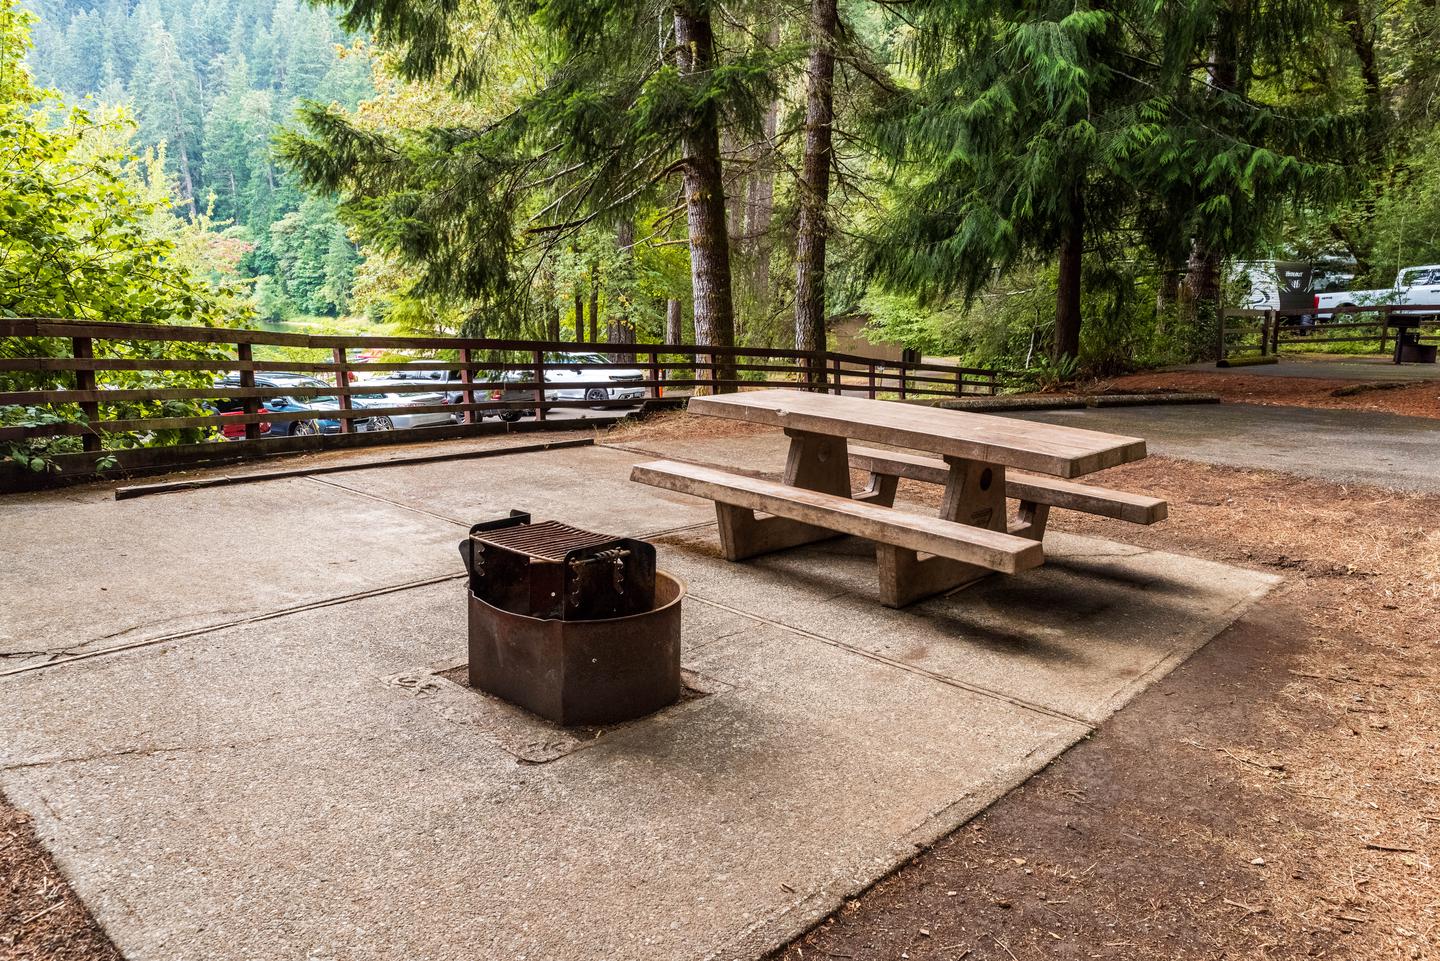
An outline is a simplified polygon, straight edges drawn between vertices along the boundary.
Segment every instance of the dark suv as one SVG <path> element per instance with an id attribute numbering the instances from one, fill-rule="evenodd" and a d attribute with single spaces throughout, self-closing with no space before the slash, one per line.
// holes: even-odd
<path id="1" fill-rule="evenodd" d="M 329 384 L 308 375 L 286 372 L 262 372 L 255 375 L 255 383 L 258 388 L 275 390 L 276 396 L 263 400 L 264 409 L 271 413 L 287 413 L 313 411 L 318 415 L 312 419 L 278 420 L 272 422 L 266 436 L 304 435 L 317 433 L 332 434 L 340 432 L 341 427 L 339 418 L 325 417 L 323 413 L 340 407 L 336 396 L 294 397 L 285 392 L 297 388 L 331 388 Z M 231 373 L 214 386 L 230 388 L 240 386 L 239 373 Z M 219 408 L 223 411 L 230 407 L 238 409 L 240 402 L 227 398 Z M 364 430 L 366 421 L 358 418 L 352 421 L 352 429 Z"/>

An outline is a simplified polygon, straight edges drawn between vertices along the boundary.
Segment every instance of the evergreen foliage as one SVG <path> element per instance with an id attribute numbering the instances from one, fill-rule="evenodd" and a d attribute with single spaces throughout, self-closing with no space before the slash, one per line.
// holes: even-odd
<path id="1" fill-rule="evenodd" d="M 1285 211 L 1304 209 L 1340 195 L 1343 185 L 1333 146 L 1358 125 L 1344 105 L 1294 96 L 1294 86 L 1306 78 L 1306 50 L 1326 26 L 1319 2 L 1238 3 L 1233 0 L 1194 0 L 1173 4 L 1010 0 L 959 3 L 917 0 L 913 57 L 922 83 L 916 95 L 894 104 L 880 124 L 882 140 L 901 171 L 902 185 L 873 257 L 876 271 L 888 282 L 932 302 L 955 293 L 972 298 L 1000 274 L 1033 260 L 1059 256 L 1054 352 L 1075 357 L 1079 349 L 1083 258 L 1087 252 L 1102 263 L 1143 250 L 1164 264 L 1182 260 L 1192 248 L 1243 256 L 1255 250 Z M 1252 79 L 1259 70 L 1270 78 L 1264 89 Z"/>
<path id="2" fill-rule="evenodd" d="M 307 99 L 351 108 L 372 93 L 370 57 L 325 9 L 287 0 L 33 0 L 38 17 L 30 63 L 38 85 L 59 89 L 72 104 L 91 96 L 104 106 L 127 105 L 138 123 L 137 141 L 143 148 L 164 145 L 183 216 L 207 216 L 221 228 L 231 224 L 237 237 L 250 246 L 241 269 L 252 277 L 266 276 L 266 313 L 274 317 L 296 312 L 333 314 L 352 299 L 349 288 L 318 292 L 326 283 L 328 253 L 350 243 L 328 197 L 308 198 L 291 177 L 276 165 L 271 143 L 277 131 L 292 120 L 297 103 Z M 337 283 L 351 270 L 327 271 Z"/>
<path id="3" fill-rule="evenodd" d="M 128 148 L 133 127 L 122 113 L 95 117 L 83 109 L 62 109 L 53 95 L 36 87 L 24 65 L 29 15 L 17 9 L 12 0 L 0 1 L 0 245 L 0 315 L 75 318 L 145 324 L 213 325 L 245 320 L 248 316 L 240 296 L 217 279 L 234 267 L 238 253 L 204 225 L 177 220 L 171 212 L 171 191 L 161 154 L 137 159 Z M 101 350 L 116 357 L 209 357 L 204 345 L 104 341 Z M 198 386 L 211 378 L 204 372 L 152 376 L 119 370 L 98 375 L 101 386 Z M 35 444 L 0 445 L 0 458 L 43 469 L 47 454 L 79 441 L 73 437 Z M 200 413 L 194 401 L 106 404 L 122 417 L 181 416 Z M 68 374 L 0 372 L 0 392 L 68 386 Z M 0 338 L 0 358 L 54 355 L 66 347 L 46 338 Z M 0 424 L 27 424 L 39 418 L 80 419 L 78 410 L 54 412 L 0 405 Z M 146 439 L 153 444 L 200 438 L 204 431 L 163 431 Z M 136 442 L 126 434 L 110 440 Z"/>

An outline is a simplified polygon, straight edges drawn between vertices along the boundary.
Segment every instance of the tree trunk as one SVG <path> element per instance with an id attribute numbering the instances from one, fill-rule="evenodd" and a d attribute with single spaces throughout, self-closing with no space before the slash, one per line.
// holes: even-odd
<path id="1" fill-rule="evenodd" d="M 1169 262 L 1161 264 L 1157 287 L 1156 302 L 1157 332 L 1164 333 L 1167 328 L 1178 303 L 1180 283 L 1180 270 Z"/>
<path id="2" fill-rule="evenodd" d="M 1057 360 L 1065 358 L 1078 358 L 1081 323 L 1081 278 L 1084 244 L 1084 199 L 1081 186 L 1072 187 L 1069 203 L 1068 220 L 1063 229 L 1059 253 L 1059 270 L 1057 292 L 1054 356 Z"/>
<path id="3" fill-rule="evenodd" d="M 1197 332 L 1202 322 L 1219 301 L 1221 252 L 1213 248 L 1205 237 L 1196 237 L 1189 255 L 1181 301 L 1182 317 L 1189 329 Z M 1222 8 L 1223 13 L 1217 18 L 1216 37 L 1207 69 L 1208 84 L 1216 92 L 1233 92 L 1237 84 L 1236 20 L 1234 11 Z"/>
<path id="4" fill-rule="evenodd" d="M 795 346 L 797 350 L 822 351 L 826 346 L 825 313 L 825 292 L 826 244 L 828 235 L 827 210 L 832 156 L 834 45 L 838 23 L 837 0 L 812 0 L 810 18 L 811 46 L 808 70 L 805 130 L 801 176 L 798 184 L 799 208 L 796 249 Z"/>
<path id="5" fill-rule="evenodd" d="M 541 273 L 539 295 L 541 312 L 542 336 L 553 342 L 559 340 L 561 336 L 560 310 L 555 301 L 557 293 L 554 274 L 551 270 L 547 269 Z"/>
<path id="6" fill-rule="evenodd" d="M 573 323 L 576 342 L 584 344 L 585 340 L 585 322 L 583 290 L 577 278 L 573 290 L 574 303 L 573 316 Z"/>
<path id="7" fill-rule="evenodd" d="M 730 256 L 719 145 L 718 114 L 713 100 L 709 100 L 682 135 L 683 177 L 688 219 L 696 344 L 733 347 L 734 327 Z M 679 50 L 677 59 L 681 74 L 697 86 L 706 82 L 715 65 L 713 31 L 708 9 L 695 0 L 686 0 L 673 6 Z M 715 372 L 723 379 L 733 379 L 733 367 L 723 366 Z"/>
<path id="8" fill-rule="evenodd" d="M 771 302 L 770 276 L 773 242 L 770 232 L 774 211 L 775 165 L 775 148 L 781 104 L 777 98 L 770 105 L 766 113 L 763 130 L 765 141 L 757 161 L 757 168 L 749 182 L 750 198 L 747 205 L 749 220 L 747 227 L 748 243 L 753 252 L 751 263 L 751 285 L 756 294 L 756 309 L 761 316 L 768 316 Z M 772 31 L 772 45 L 778 41 L 778 32 Z"/>
<path id="9" fill-rule="evenodd" d="M 599 265 L 592 262 L 590 270 L 590 278 L 591 276 L 589 303 L 589 342 L 598 344 L 598 322 L 600 283 Z"/>
<path id="10" fill-rule="evenodd" d="M 630 300 L 623 290 L 616 290 L 614 301 L 607 313 L 608 338 L 611 343 L 632 344 L 636 342 L 636 333 L 633 320 L 629 315 Z M 617 251 L 622 265 L 619 274 L 621 283 L 617 286 L 625 286 L 633 277 L 633 270 L 630 266 L 633 261 L 633 247 L 635 240 L 634 222 L 627 219 L 621 222 L 617 229 L 616 238 Z M 633 363 L 636 354 L 628 352 L 621 354 L 615 354 L 611 357 L 618 362 Z"/>
<path id="11" fill-rule="evenodd" d="M 672 298 L 667 300 L 666 323 L 664 340 L 667 345 L 680 345 L 684 343 L 683 339 L 682 306 L 680 300 Z"/>

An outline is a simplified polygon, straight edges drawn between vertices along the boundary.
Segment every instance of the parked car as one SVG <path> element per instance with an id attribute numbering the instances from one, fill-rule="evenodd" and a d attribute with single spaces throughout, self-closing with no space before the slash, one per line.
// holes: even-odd
<path id="1" fill-rule="evenodd" d="M 256 387 L 276 390 L 278 395 L 265 401 L 266 410 L 275 413 L 314 411 L 319 415 L 313 419 L 277 421 L 271 425 L 269 436 L 305 435 L 318 433 L 333 434 L 342 431 L 339 418 L 323 416 L 323 411 L 338 409 L 339 403 L 337 396 L 295 397 L 283 392 L 297 388 L 330 388 L 329 384 L 314 377 L 297 373 L 283 372 L 266 372 L 255 374 Z M 240 382 L 239 373 L 232 373 L 217 383 L 216 387 L 238 387 Z M 354 420 L 352 429 L 363 430 L 363 420 Z"/>
<path id="2" fill-rule="evenodd" d="M 242 401 L 226 398 L 204 405 L 207 409 L 224 417 L 237 417 L 244 414 Z M 245 440 L 245 424 L 238 423 L 222 423 L 220 431 L 222 440 Z M 272 427 L 271 423 L 262 421 L 257 425 L 260 437 L 268 435 Z M 263 404 L 255 413 L 268 414 L 269 410 Z"/>
<path id="3" fill-rule="evenodd" d="M 1440 265 L 1422 265 L 1402 268 L 1397 274 L 1395 281 L 1391 288 L 1371 290 L 1344 290 L 1331 293 L 1318 293 L 1315 297 L 1315 308 L 1360 307 L 1378 305 L 1440 304 Z"/>
<path id="4" fill-rule="evenodd" d="M 535 395 L 533 389 L 522 389 L 508 386 L 519 383 L 533 383 L 533 374 L 526 371 L 491 371 L 482 376 L 489 389 L 487 400 L 491 401 L 532 402 Z M 497 416 L 503 421 L 514 422 L 525 416 L 534 416 L 535 409 L 510 408 L 498 410 Z"/>
<path id="5" fill-rule="evenodd" d="M 578 400 L 599 401 L 632 399 L 641 400 L 646 396 L 646 389 L 640 382 L 645 380 L 644 371 L 633 368 L 588 369 L 580 365 L 613 364 L 609 357 L 596 353 L 552 353 L 545 356 L 546 364 L 573 364 L 573 367 L 545 370 L 546 400 Z M 593 383 L 609 381 L 612 386 L 574 387 L 567 387 L 566 384 Z M 557 385 L 555 389 L 550 388 L 551 383 Z"/>
<path id="6" fill-rule="evenodd" d="M 439 406 L 447 403 L 445 394 L 437 392 L 404 393 L 386 391 L 385 387 L 391 384 L 390 380 L 365 382 L 357 386 L 363 389 L 374 389 L 374 393 L 352 395 L 352 406 L 359 408 L 393 408 Z M 447 424 L 455 422 L 455 415 L 447 411 L 374 415 L 368 417 L 361 431 L 381 431 Z"/>
<path id="7" fill-rule="evenodd" d="M 435 389 L 444 392 L 444 404 L 462 404 L 465 396 L 460 370 L 404 370 L 386 374 L 382 380 L 387 383 L 426 383 L 434 385 Z M 477 418 L 482 418 L 488 412 L 476 411 Z M 481 388 L 476 388 L 478 401 Z"/>

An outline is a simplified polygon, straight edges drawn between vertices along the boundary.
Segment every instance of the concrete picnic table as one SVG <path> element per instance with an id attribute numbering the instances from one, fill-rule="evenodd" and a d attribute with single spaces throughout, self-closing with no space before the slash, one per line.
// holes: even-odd
<path id="1" fill-rule="evenodd" d="M 1145 458 L 1144 439 L 926 406 L 789 390 L 767 390 L 691 398 L 689 411 L 781 428 L 791 440 L 784 477 L 778 482 L 708 466 L 661 461 L 635 465 L 631 480 L 714 500 L 723 552 L 732 562 L 849 533 L 875 542 L 882 603 L 894 607 L 969 584 L 993 572 L 1015 574 L 1043 563 L 1042 539 L 1050 507 L 1077 510 L 1146 525 L 1166 517 L 1165 501 L 1065 480 Z M 944 485 L 938 517 L 925 517 L 893 507 L 900 478 Z M 849 446 L 852 440 L 884 444 L 930 455 Z M 868 471 L 869 487 L 853 492 L 850 469 Z M 1006 496 L 1018 501 L 1018 520 L 1010 522 Z M 1007 474 L 1008 469 L 1032 471 L 1045 476 Z"/>

